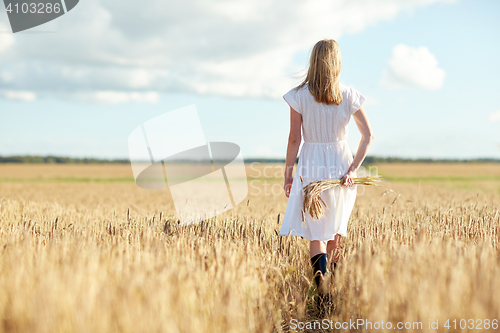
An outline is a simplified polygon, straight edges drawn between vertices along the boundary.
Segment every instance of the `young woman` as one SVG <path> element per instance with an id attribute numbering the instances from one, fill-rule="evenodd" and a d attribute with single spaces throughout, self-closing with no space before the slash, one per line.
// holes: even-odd
<path id="1" fill-rule="evenodd" d="M 310 241 L 310 257 L 314 269 L 315 281 L 321 297 L 327 295 L 320 286 L 323 276 L 328 270 L 329 257 L 333 258 L 334 268 L 339 259 L 340 238 L 347 235 L 347 225 L 356 197 L 356 187 L 352 180 L 366 155 L 373 138 L 372 130 L 362 105 L 365 100 L 363 95 L 339 82 L 341 66 L 341 56 L 339 46 L 334 40 L 327 39 L 317 42 L 311 53 L 310 64 L 305 80 L 298 86 L 290 90 L 283 97 L 290 107 L 291 121 L 287 152 L 284 190 L 289 199 L 279 235 L 300 236 Z M 325 179 L 343 179 L 343 185 L 323 192 L 321 196 L 327 205 L 324 217 L 315 221 L 307 212 L 302 210 L 304 194 L 302 188 L 310 182 Z M 354 160 L 347 142 L 348 124 L 352 115 L 362 136 Z M 302 137 L 301 128 L 303 133 L 304 143 L 301 149 L 298 165 L 294 177 L 292 173 Z"/>

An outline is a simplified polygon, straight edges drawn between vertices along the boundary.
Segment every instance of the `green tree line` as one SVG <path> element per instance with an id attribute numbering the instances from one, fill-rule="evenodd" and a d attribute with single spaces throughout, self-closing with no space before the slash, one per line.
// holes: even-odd
<path id="1" fill-rule="evenodd" d="M 129 159 L 109 159 L 87 158 L 78 158 L 55 156 L 46 156 L 20 155 L 18 156 L 0 156 L 0 163 L 27 163 L 50 164 L 125 164 L 130 163 Z M 367 156 L 362 164 L 369 165 L 384 163 L 500 163 L 500 159 L 490 158 L 464 159 L 442 159 L 420 158 L 415 159 L 396 157 L 387 157 Z M 285 159 L 273 158 L 247 158 L 249 159 L 244 159 L 245 163 L 252 163 L 256 162 L 263 163 L 285 163 Z M 299 156 L 296 161 L 298 162 Z"/>

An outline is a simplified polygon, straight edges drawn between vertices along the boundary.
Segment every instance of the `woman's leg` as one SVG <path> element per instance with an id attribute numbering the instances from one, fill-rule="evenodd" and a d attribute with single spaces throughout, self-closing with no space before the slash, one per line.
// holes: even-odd
<path id="1" fill-rule="evenodd" d="M 313 269 L 314 279 L 317 287 L 318 293 L 319 298 L 318 299 L 317 306 L 320 314 L 324 312 L 328 306 L 329 299 L 327 289 L 327 287 L 324 282 L 324 275 L 327 273 L 328 259 L 329 256 L 327 252 L 327 241 L 310 241 L 310 252 L 311 262 Z"/>
<path id="2" fill-rule="evenodd" d="M 327 241 L 321 241 L 313 240 L 315 241 L 310 241 L 310 258 L 312 258 L 317 255 L 323 253 L 327 253 Z"/>
<path id="3" fill-rule="evenodd" d="M 327 252 L 332 259 L 332 262 L 336 263 L 338 262 L 340 258 L 340 254 L 339 250 L 340 246 L 341 236 L 342 235 L 336 234 L 334 239 L 333 240 L 329 240 L 327 244 Z"/>
<path id="4" fill-rule="evenodd" d="M 313 267 L 313 272 L 315 281 L 318 288 L 321 289 L 321 282 L 323 279 L 323 275 L 325 275 L 327 271 L 328 260 L 327 247 L 327 241 L 310 241 L 310 256 L 311 264 Z"/>

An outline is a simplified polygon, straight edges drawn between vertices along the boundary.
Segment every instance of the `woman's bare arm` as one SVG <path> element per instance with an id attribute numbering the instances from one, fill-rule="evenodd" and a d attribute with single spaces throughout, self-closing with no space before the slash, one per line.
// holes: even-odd
<path id="1" fill-rule="evenodd" d="M 374 138 L 373 133 L 366 114 L 362 106 L 360 109 L 353 114 L 353 117 L 362 137 L 359 144 L 355 157 L 350 166 L 347 173 L 343 178 L 346 186 L 354 186 L 352 178 L 353 173 L 357 171 L 361 165 L 367 154 L 369 148 Z"/>
<path id="2" fill-rule="evenodd" d="M 302 119 L 302 115 L 290 107 L 290 130 L 287 150 L 285 170 L 285 181 L 284 188 L 286 197 L 289 197 L 290 189 L 293 179 L 293 168 L 297 157 L 298 151 L 302 138 L 301 131 Z"/>

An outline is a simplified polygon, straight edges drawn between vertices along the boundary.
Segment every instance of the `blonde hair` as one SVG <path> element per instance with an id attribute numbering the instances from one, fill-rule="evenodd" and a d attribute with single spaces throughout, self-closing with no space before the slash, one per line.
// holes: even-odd
<path id="1" fill-rule="evenodd" d="M 341 56 L 340 49 L 336 41 L 332 39 L 323 39 L 315 44 L 312 51 L 310 59 L 310 65 L 305 79 L 297 88 L 297 90 L 301 88 L 307 83 L 310 92 L 318 103 L 323 103 L 328 105 L 333 104 L 339 105 L 342 101 L 342 94 L 339 87 L 339 77 L 341 69 Z"/>

